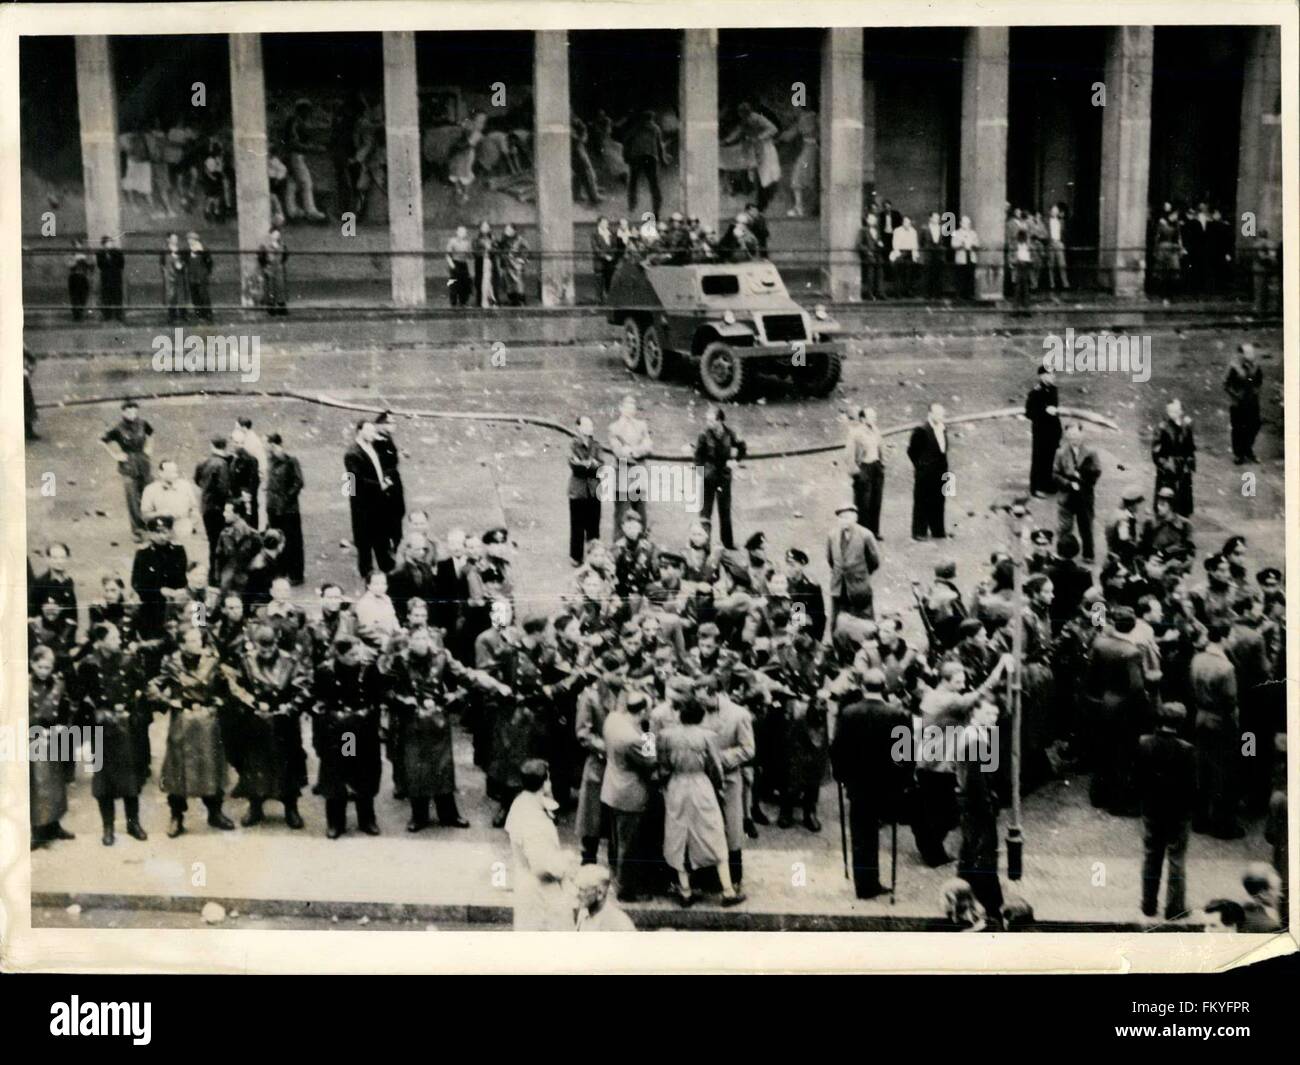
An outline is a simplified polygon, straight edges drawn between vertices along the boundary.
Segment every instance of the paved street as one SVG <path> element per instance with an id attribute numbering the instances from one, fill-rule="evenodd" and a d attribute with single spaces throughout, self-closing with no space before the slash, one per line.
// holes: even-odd
<path id="1" fill-rule="evenodd" d="M 187 398 L 146 403 L 143 414 L 156 429 L 155 459 L 174 454 L 189 471 L 205 452 L 208 438 L 247 414 L 261 433 L 279 431 L 304 465 L 309 611 L 319 579 L 341 579 L 350 593 L 359 590 L 341 481 L 344 436 L 354 415 L 319 405 L 258 397 L 257 390 L 286 389 L 397 410 L 521 412 L 571 424 L 578 413 L 592 413 L 602 436 L 622 393 L 634 391 L 651 423 L 658 454 L 686 454 L 702 423 L 704 400 L 687 381 L 657 384 L 626 374 L 612 345 L 505 349 L 505 366 L 493 366 L 490 345 L 427 352 L 370 350 L 363 324 L 341 323 L 338 334 L 353 350 L 325 353 L 264 347 L 258 384 L 224 380 L 216 387 L 246 389 L 248 398 Z M 502 834 L 492 830 L 481 777 L 463 744 L 457 755 L 461 805 L 475 827 L 407 835 L 405 805 L 394 803 L 386 776 L 379 813 L 385 836 L 326 841 L 320 799 L 304 798 L 307 832 L 291 834 L 277 822 L 252 830 L 213 834 L 193 812 L 191 834 L 167 841 L 164 799 L 151 782 L 144 797 L 147 845 L 122 837 L 112 852 L 102 849 L 87 780 L 78 780 L 67 825 L 80 838 L 34 854 L 33 887 L 37 892 L 508 905 L 493 863 L 509 859 Z M 1143 385 L 1116 374 L 1060 378 L 1062 402 L 1113 417 L 1121 431 L 1091 430 L 1105 460 L 1097 512 L 1109 515 L 1126 487 L 1151 491 L 1150 434 L 1168 398 L 1178 394 L 1195 420 L 1200 448 L 1196 537 L 1203 556 L 1232 531 L 1248 536 L 1256 565 L 1281 564 L 1283 503 L 1280 334 L 1256 332 L 1251 338 L 1265 349 L 1266 421 L 1253 495 L 1243 495 L 1241 475 L 1227 453 L 1227 417 L 1220 390 L 1223 368 L 1241 336 L 1225 331 L 1153 335 L 1153 377 Z M 408 504 L 428 508 L 434 528 L 508 526 L 519 550 L 514 579 L 520 603 L 550 607 L 572 580 L 565 553 L 567 440 L 555 432 L 526 425 L 422 418 L 398 421 Z M 885 427 L 920 419 L 931 398 L 945 402 L 950 417 L 1022 404 L 1042 351 L 1041 336 L 855 341 L 841 388 L 830 400 L 797 400 L 769 390 L 757 404 L 729 409 L 729 420 L 756 452 L 839 442 L 843 409 L 874 404 Z M 900 436 L 885 448 L 884 565 L 876 580 L 877 609 L 902 611 L 915 636 L 919 628 L 908 589 L 910 578 L 925 580 L 941 556 L 955 557 L 964 588 L 983 575 L 989 552 L 1005 539 L 1003 519 L 989 509 L 1026 489 L 1028 424 L 1010 419 L 950 430 L 956 497 L 948 506 L 954 539 L 940 549 L 908 537 L 911 477 Z M 116 404 L 43 409 L 39 428 L 45 439 L 27 448 L 27 516 L 33 564 L 48 535 L 69 541 L 80 598 L 94 599 L 101 574 L 129 572 L 132 550 L 116 472 L 93 442 L 118 414 Z M 1090 809 L 1084 779 L 1056 781 L 1026 801 L 1026 876 L 1019 888 L 1048 920 L 1130 920 L 1136 915 L 1141 826 Z M 774 558 L 798 544 L 813 556 L 812 576 L 825 581 L 824 537 L 848 485 L 842 461 L 834 454 L 747 463 L 735 490 L 738 539 L 759 528 L 767 533 Z M 827 785 L 821 799 L 824 832 L 766 829 L 746 853 L 747 911 L 775 913 L 891 913 L 888 902 L 855 903 L 842 874 L 834 791 Z M 212 379 L 153 373 L 142 358 L 43 359 L 35 383 L 41 403 L 202 387 Z M 1256 825 L 1246 839 L 1228 844 L 1195 836 L 1189 854 L 1191 902 L 1236 892 L 1242 865 L 1268 853 Z M 939 885 L 952 871 L 919 868 L 909 833 L 900 831 L 898 915 L 933 915 Z M 693 515 L 679 503 L 651 504 L 652 535 L 663 544 L 681 544 Z M 1051 505 L 1038 501 L 1035 519 L 1054 527 Z M 55 474 L 53 497 L 40 493 L 46 472 Z M 163 721 L 155 722 L 154 752 L 161 755 Z M 201 862 L 205 884 L 195 886 L 194 862 Z"/>

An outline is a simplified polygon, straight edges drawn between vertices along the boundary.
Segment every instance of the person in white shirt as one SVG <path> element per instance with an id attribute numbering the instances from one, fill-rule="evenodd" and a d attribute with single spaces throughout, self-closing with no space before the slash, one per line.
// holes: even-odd
<path id="1" fill-rule="evenodd" d="M 1048 283 L 1050 288 L 1069 289 L 1066 254 L 1066 229 L 1064 215 L 1060 205 L 1054 205 L 1049 209 L 1048 228 Z"/>
<path id="2" fill-rule="evenodd" d="M 859 408 L 849 426 L 846 448 L 848 455 L 853 497 L 857 510 L 858 522 L 868 529 L 879 539 L 880 512 L 883 495 L 884 471 L 882 449 L 882 437 L 878 427 L 874 407 Z"/>
<path id="3" fill-rule="evenodd" d="M 975 273 L 978 256 L 977 251 L 980 245 L 978 234 L 973 228 L 969 216 L 962 216 L 959 227 L 952 236 L 953 259 L 957 275 L 957 288 L 960 296 L 972 300 L 975 296 Z"/>
<path id="4" fill-rule="evenodd" d="M 192 536 L 199 518 L 198 491 L 194 483 L 179 476 L 179 469 L 175 460 L 168 458 L 160 462 L 158 469 L 159 477 L 146 486 L 141 496 L 141 514 L 148 522 L 159 515 L 172 518 L 174 534 L 178 539 L 186 539 Z"/>
<path id="5" fill-rule="evenodd" d="M 386 574 L 380 570 L 375 570 L 369 575 L 366 591 L 355 601 L 354 610 L 360 636 L 368 643 L 382 648 L 389 637 L 396 634 L 401 627 L 388 591 L 388 582 Z"/>
<path id="6" fill-rule="evenodd" d="M 511 844 L 511 883 L 513 898 L 513 929 L 523 931 L 573 931 L 575 926 L 575 899 L 569 887 L 569 877 L 576 865 L 575 856 L 561 848 L 554 818 L 558 805 L 550 795 L 548 764 L 539 759 L 528 759 L 520 767 L 522 789 L 513 801 L 503 826 Z"/>
<path id="7" fill-rule="evenodd" d="M 653 442 L 647 422 L 638 415 L 637 403 L 633 396 L 627 395 L 621 400 L 619 417 L 608 426 L 609 447 L 619 465 L 626 468 L 626 475 L 615 479 L 616 495 L 614 502 L 614 534 L 616 539 L 621 529 L 624 516 L 630 505 L 640 515 L 643 527 L 648 528 L 647 502 L 641 489 L 649 481 L 640 474 L 633 475 L 634 467 L 644 466 L 644 459 L 653 449 Z M 627 486 L 628 492 L 616 491 L 620 486 Z"/>
<path id="8" fill-rule="evenodd" d="M 918 236 L 910 218 L 904 215 L 901 225 L 894 233 L 890 260 L 899 283 L 898 288 L 900 294 L 910 298 L 914 293 L 914 268 L 918 252 Z"/>

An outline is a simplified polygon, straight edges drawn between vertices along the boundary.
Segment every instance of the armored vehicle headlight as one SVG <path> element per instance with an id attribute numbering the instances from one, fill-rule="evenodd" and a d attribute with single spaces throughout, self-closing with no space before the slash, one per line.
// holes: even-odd
<path id="1" fill-rule="evenodd" d="M 726 325 L 733 325 L 736 321 L 736 316 L 732 310 L 726 310 L 723 315 L 723 320 Z"/>
<path id="2" fill-rule="evenodd" d="M 828 319 L 828 313 L 824 305 L 818 303 L 814 308 L 814 315 L 817 319 L 822 320 Z"/>

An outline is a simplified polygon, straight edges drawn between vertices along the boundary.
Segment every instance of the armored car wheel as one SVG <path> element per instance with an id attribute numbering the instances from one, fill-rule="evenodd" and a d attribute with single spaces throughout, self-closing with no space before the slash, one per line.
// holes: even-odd
<path id="1" fill-rule="evenodd" d="M 723 403 L 738 399 L 749 385 L 753 374 L 752 367 L 748 366 L 742 355 L 729 345 L 721 341 L 714 341 L 705 348 L 700 357 L 699 370 L 701 384 L 705 392 L 713 399 Z"/>
<path id="2" fill-rule="evenodd" d="M 650 325 L 645 328 L 641 338 L 641 346 L 642 356 L 645 372 L 650 379 L 657 381 L 662 380 L 667 370 L 669 355 L 664 346 L 658 329 L 654 325 Z"/>
<path id="3" fill-rule="evenodd" d="M 841 356 L 837 353 L 830 353 L 815 353 L 809 357 L 807 366 L 802 376 L 803 390 L 810 395 L 821 396 L 829 395 L 841 378 Z"/>
<path id="4" fill-rule="evenodd" d="M 622 359 L 627 369 L 633 372 L 640 372 L 643 366 L 643 355 L 642 332 L 639 324 L 634 317 L 628 317 L 623 322 Z"/>

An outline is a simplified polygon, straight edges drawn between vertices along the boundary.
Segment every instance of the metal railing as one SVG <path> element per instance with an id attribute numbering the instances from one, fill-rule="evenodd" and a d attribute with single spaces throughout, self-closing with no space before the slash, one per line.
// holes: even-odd
<path id="1" fill-rule="evenodd" d="M 1146 249 L 1075 246 L 1067 250 L 1068 289 L 1060 290 L 1046 260 L 1032 266 L 1031 300 L 1113 292 L 1118 276 L 1139 274 L 1143 291 L 1148 297 L 1211 301 L 1247 300 L 1263 309 L 1280 310 L 1280 275 L 1275 265 L 1260 268 L 1253 259 L 1226 261 L 1213 270 L 1150 270 Z M 392 259 L 414 255 L 423 259 L 427 308 L 449 306 L 446 251 L 396 252 L 386 249 L 322 248 L 294 250 L 291 231 L 286 269 L 289 306 L 382 311 L 392 308 Z M 925 262 L 879 264 L 879 295 L 884 302 L 963 302 L 1000 285 L 1005 300 L 1015 299 L 1014 276 L 1001 249 L 985 249 L 982 262 L 970 268 L 952 262 L 948 255 L 933 268 Z M 69 282 L 71 251 L 52 243 L 26 245 L 22 252 L 23 301 L 26 313 L 38 319 L 75 317 Z M 826 298 L 836 268 L 862 265 L 856 250 L 770 246 L 769 259 L 777 266 L 792 296 L 800 300 Z M 164 316 L 167 309 L 159 248 L 124 247 L 123 306 L 135 316 Z M 530 250 L 525 271 L 525 305 L 540 303 L 542 267 L 560 262 L 572 266 L 577 307 L 601 306 L 596 270 L 589 251 L 539 253 Z M 245 309 L 242 268 L 256 261 L 256 251 L 244 252 L 234 248 L 208 248 L 214 262 L 207 290 L 214 314 Z M 89 291 L 83 317 L 90 321 L 101 317 L 101 279 L 97 269 L 88 271 Z M 862 298 L 871 299 L 869 270 L 864 272 Z"/>

